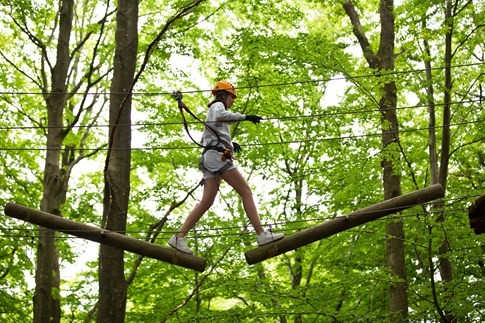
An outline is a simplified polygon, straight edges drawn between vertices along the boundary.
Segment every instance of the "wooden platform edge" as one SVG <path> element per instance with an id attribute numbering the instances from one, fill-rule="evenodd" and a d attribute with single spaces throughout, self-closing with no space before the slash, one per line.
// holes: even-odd
<path id="1" fill-rule="evenodd" d="M 5 215 L 41 226 L 85 239 L 125 250 L 137 254 L 169 263 L 200 272 L 204 272 L 207 260 L 205 258 L 193 255 L 183 253 L 171 248 L 158 245 L 134 238 L 118 233 L 73 221 L 48 213 L 32 209 L 19 204 L 8 202 L 4 209 Z"/>
<path id="2" fill-rule="evenodd" d="M 435 184 L 422 189 L 393 198 L 370 206 L 352 213 L 326 221 L 319 225 L 298 232 L 287 236 L 280 240 L 245 252 L 245 257 L 248 264 L 252 265 L 314 242 L 354 227 L 390 214 L 443 197 L 445 193 L 443 187 L 439 184 Z"/>

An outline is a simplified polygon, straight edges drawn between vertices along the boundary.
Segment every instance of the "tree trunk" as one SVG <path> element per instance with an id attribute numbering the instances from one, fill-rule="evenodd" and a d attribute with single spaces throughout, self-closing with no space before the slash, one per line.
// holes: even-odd
<path id="1" fill-rule="evenodd" d="M 381 98 L 379 104 L 382 116 L 382 143 L 384 152 L 381 162 L 383 170 L 384 199 L 389 199 L 401 195 L 400 174 L 395 170 L 395 165 L 398 161 L 399 144 L 398 121 L 396 112 L 397 92 L 395 82 L 391 79 L 383 85 Z M 388 71 L 394 70 L 394 46 L 395 42 L 394 19 L 394 5 L 393 0 L 380 0 L 380 12 L 381 30 L 379 48 L 377 56 L 373 51 L 370 43 L 364 32 L 357 12 L 352 2 L 348 0 L 343 3 L 344 9 L 349 17 L 353 26 L 353 31 L 359 43 L 370 68 Z M 402 221 L 393 221 L 386 226 L 387 239 L 386 248 L 386 262 L 392 272 L 401 282 L 390 285 L 390 311 L 394 321 L 407 320 L 408 316 L 407 279 L 404 252 L 404 233 Z"/>
<path id="2" fill-rule="evenodd" d="M 102 227 L 114 231 L 125 232 L 126 226 L 130 187 L 131 147 L 131 93 L 136 65 L 137 45 L 138 1 L 126 0 L 120 0 L 118 4 L 116 36 L 116 48 L 114 62 L 114 73 L 111 86 L 110 107 L 110 114 L 109 149 L 105 167 L 105 186 L 103 220 Z M 124 250 L 101 244 L 100 250 L 99 271 L 99 304 L 97 322 L 124 322 L 126 308 L 127 284 L 124 275 Z"/>
<path id="3" fill-rule="evenodd" d="M 399 151 L 399 125 L 396 111 L 397 99 L 397 89 L 394 81 L 390 81 L 383 86 L 384 93 L 380 101 L 379 106 L 382 112 L 382 124 L 384 127 L 382 130 L 382 143 L 384 150 L 389 149 L 391 156 L 387 157 L 388 154 L 383 154 L 382 163 L 384 171 L 383 179 L 384 185 L 384 196 L 385 200 L 401 195 L 401 187 L 399 171 L 396 170 L 395 165 L 398 161 L 398 157 L 394 158 L 392 156 L 393 151 L 392 147 L 395 147 L 395 151 Z M 404 242 L 404 231 L 402 221 L 394 221 L 386 224 L 386 263 L 390 268 L 393 275 L 401 281 L 391 284 L 390 289 L 390 301 L 391 321 L 400 322 L 408 318 L 407 280 L 405 259 Z M 380 6 L 381 28 L 381 35 L 379 51 L 379 56 L 380 68 L 387 71 L 394 70 L 394 44 L 395 40 L 394 31 L 394 25 L 393 0 L 381 0 Z"/>
<path id="4" fill-rule="evenodd" d="M 59 38 L 57 46 L 57 57 L 56 64 L 53 69 L 51 78 L 52 86 L 51 93 L 46 95 L 46 102 L 48 114 L 47 148 L 46 152 L 43 185 L 43 195 L 40 207 L 42 211 L 53 214 L 60 215 L 60 207 L 65 201 L 66 193 L 65 178 L 60 166 L 62 144 L 64 139 L 63 128 L 63 115 L 67 100 L 66 94 L 67 88 L 66 84 L 68 67 L 70 63 L 69 48 L 71 34 L 74 4 L 72 0 L 61 1 L 59 28 Z M 58 256 L 55 244 L 55 231 L 44 228 L 39 228 L 36 271 L 35 278 L 36 284 L 33 301 L 34 322 L 60 322 L 60 309 L 59 288 L 60 278 Z"/>

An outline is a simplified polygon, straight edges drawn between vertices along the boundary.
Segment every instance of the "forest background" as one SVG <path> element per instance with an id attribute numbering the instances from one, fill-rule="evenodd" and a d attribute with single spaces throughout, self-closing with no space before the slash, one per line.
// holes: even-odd
<path id="1" fill-rule="evenodd" d="M 0 317 L 3 322 L 213 322 L 345 322 L 408 321 L 476 322 L 485 320 L 484 236 L 476 235 L 468 225 L 467 208 L 485 189 L 485 174 L 483 90 L 485 29 L 485 2 L 464 0 L 340 1 L 111 1 L 73 0 L 55 1 L 2 0 L 0 10 L 0 133 L 0 206 L 11 201 L 80 222 L 121 232 L 163 246 L 201 196 L 197 166 L 200 149 L 185 135 L 177 106 L 170 94 L 174 88 L 183 92 L 185 103 L 203 119 L 213 82 L 224 79 L 236 84 L 238 97 L 233 111 L 264 116 L 259 126 L 244 121 L 233 126 L 233 138 L 244 150 L 237 156 L 239 167 L 252 185 L 265 226 L 287 235 L 392 197 L 438 183 L 445 187 L 445 198 L 358 227 L 250 267 L 245 261 L 244 252 L 256 246 L 253 230 L 249 227 L 237 194 L 224 184 L 215 205 L 188 236 L 198 255 L 208 259 L 208 268 L 202 273 L 105 247 L 4 216 L 0 217 Z M 203 126 L 193 121 L 188 126 L 197 139 Z"/>

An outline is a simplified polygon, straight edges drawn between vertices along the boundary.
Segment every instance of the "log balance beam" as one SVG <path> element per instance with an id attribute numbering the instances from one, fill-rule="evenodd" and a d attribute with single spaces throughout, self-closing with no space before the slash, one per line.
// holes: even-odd
<path id="1" fill-rule="evenodd" d="M 337 217 L 326 221 L 319 225 L 298 232 L 287 236 L 282 239 L 245 252 L 247 263 L 251 265 L 287 252 L 357 226 L 400 211 L 444 196 L 444 189 L 439 183 L 425 188 L 378 203 L 346 215 Z"/>
<path id="2" fill-rule="evenodd" d="M 198 256 L 186 254 L 171 248 L 161 246 L 127 236 L 122 234 L 80 223 L 41 211 L 36 210 L 14 203 L 7 203 L 4 210 L 6 215 L 15 218 L 47 228 L 62 232 L 82 238 L 128 251 L 141 255 L 197 271 L 203 272 L 206 264 L 206 259 Z"/>

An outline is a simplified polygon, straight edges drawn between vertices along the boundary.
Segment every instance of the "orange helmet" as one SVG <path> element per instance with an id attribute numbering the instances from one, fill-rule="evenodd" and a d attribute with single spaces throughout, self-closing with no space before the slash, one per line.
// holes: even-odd
<path id="1" fill-rule="evenodd" d="M 217 91 L 218 91 L 222 90 L 230 93 L 237 97 L 237 93 L 235 88 L 233 85 L 226 81 L 218 81 L 214 86 L 213 91 L 212 89 L 212 93 L 215 97 Z"/>

